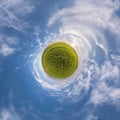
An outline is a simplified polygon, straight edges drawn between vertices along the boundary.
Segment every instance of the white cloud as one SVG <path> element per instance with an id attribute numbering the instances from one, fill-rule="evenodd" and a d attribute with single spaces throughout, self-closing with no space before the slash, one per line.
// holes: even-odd
<path id="1" fill-rule="evenodd" d="M 21 120 L 20 116 L 16 113 L 14 109 L 10 110 L 6 109 L 3 109 L 0 113 L 0 120 Z"/>
<path id="2" fill-rule="evenodd" d="M 17 48 L 16 47 L 19 41 L 19 39 L 15 37 L 11 37 L 3 35 L 1 35 L 0 38 L 0 55 L 4 56 L 8 56 L 16 52 L 17 50 Z"/>
<path id="3" fill-rule="evenodd" d="M 115 104 L 117 105 L 119 103 L 120 97 L 120 87 L 119 89 L 120 83 L 120 71 L 117 65 L 113 65 L 109 62 L 106 62 L 102 67 L 101 69 L 100 67 L 100 78 L 96 79 L 96 84 L 93 85 L 93 89 L 91 97 L 89 102 L 94 104 L 96 105 L 104 103 L 108 103 Z"/>
<path id="4" fill-rule="evenodd" d="M 88 40 L 85 40 L 93 46 L 90 48 L 94 48 L 94 44 L 100 47 L 106 54 L 104 55 L 108 55 L 108 53 L 107 42 L 109 45 L 109 39 L 105 38 L 104 34 L 102 30 L 108 30 L 114 34 L 118 35 L 119 37 L 120 33 L 120 19 L 117 15 L 116 12 L 120 7 L 120 1 L 118 0 L 95 0 L 97 1 L 91 0 L 74 0 L 73 5 L 73 6 L 68 7 L 57 11 L 57 12 L 52 15 L 48 22 L 48 28 L 52 27 L 60 22 L 60 26 L 59 30 L 62 35 L 74 35 L 76 39 L 80 41 L 80 39 L 84 37 Z M 115 104 L 118 104 L 120 99 L 120 71 L 119 66 L 120 64 L 119 59 L 120 61 L 119 55 L 117 56 L 113 55 L 111 56 L 112 58 L 114 63 L 113 65 L 110 61 L 106 61 L 102 67 L 97 66 L 99 65 L 94 66 L 95 71 L 90 71 L 88 67 L 87 68 L 88 72 L 88 76 L 85 80 L 84 78 L 85 84 L 85 88 L 89 88 L 92 85 L 93 89 L 91 97 L 89 102 L 94 104 L 96 105 L 104 103 L 110 103 L 111 101 Z M 89 48 L 85 46 L 87 43 L 84 45 L 83 43 L 83 47 L 85 47 L 85 49 Z M 78 87 L 76 87 L 76 91 L 78 88 L 78 92 L 79 91 Z M 83 52 L 84 54 L 86 50 L 84 50 Z M 94 82 L 91 80 L 95 79 Z M 82 43 L 81 41 L 81 45 L 82 47 Z M 96 54 L 99 54 L 96 52 L 95 50 Z M 77 91 L 74 93 L 78 93 Z M 94 52 L 94 50 L 91 51 Z M 91 77 L 95 76 L 94 77 L 94 78 Z M 82 41 L 84 40 L 83 38 Z M 82 84 L 83 86 L 83 81 Z"/>
<path id="5" fill-rule="evenodd" d="M 2 9 L 2 10 L 12 12 L 17 14 L 21 14 L 19 15 L 22 16 L 28 13 L 31 13 L 34 8 L 34 7 L 31 1 L 25 0 L 27 1 L 21 0 L 5 0 L 7 1 L 2 0 L 0 6 Z"/>
<path id="6" fill-rule="evenodd" d="M 92 114 L 88 114 L 85 120 L 98 120 L 98 116 L 97 118 L 96 116 Z"/>
<path id="7" fill-rule="evenodd" d="M 60 28 L 64 28 L 64 29 L 69 26 L 69 28 L 73 29 L 73 27 L 79 28 L 80 26 L 84 24 L 88 26 L 96 26 L 105 29 L 110 29 L 113 33 L 118 34 L 120 33 L 120 21 L 119 17 L 115 14 L 115 12 L 120 6 L 120 2 L 118 0 L 114 1 L 110 0 L 100 0 L 102 1 L 96 0 L 97 1 L 91 0 L 75 0 L 74 3 L 75 4 L 71 7 L 65 8 L 61 10 L 59 10 L 54 14 L 51 17 L 48 23 L 48 28 L 56 22 L 60 22 L 62 27 Z"/>
<path id="8" fill-rule="evenodd" d="M 112 54 L 111 57 L 113 62 L 119 65 L 120 65 L 120 56 L 118 55 Z"/>
<path id="9" fill-rule="evenodd" d="M 7 44 L 3 44 L 0 49 L 0 54 L 4 55 L 2 56 L 7 56 L 13 54 L 15 52 L 15 48 L 10 48 Z"/>
<path id="10" fill-rule="evenodd" d="M 22 18 L 23 17 L 27 14 L 27 15 L 32 12 L 34 8 L 33 4 L 30 1 L 26 0 L 28 1 L 20 0 L 2 0 L 0 6 L 0 26 L 6 26 L 11 27 L 19 31 L 23 31 L 24 28 L 28 27 L 27 21 L 26 23 Z"/>

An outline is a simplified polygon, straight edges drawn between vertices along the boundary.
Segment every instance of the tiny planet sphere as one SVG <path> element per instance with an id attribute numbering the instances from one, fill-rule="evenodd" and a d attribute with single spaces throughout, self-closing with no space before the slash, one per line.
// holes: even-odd
<path id="1" fill-rule="evenodd" d="M 42 64 L 45 71 L 48 75 L 54 78 L 59 78 L 61 79 L 66 78 L 72 75 L 75 71 L 78 65 L 78 56 L 76 52 L 69 44 L 62 42 L 55 42 L 57 43 L 50 44 L 44 51 L 42 55 Z"/>

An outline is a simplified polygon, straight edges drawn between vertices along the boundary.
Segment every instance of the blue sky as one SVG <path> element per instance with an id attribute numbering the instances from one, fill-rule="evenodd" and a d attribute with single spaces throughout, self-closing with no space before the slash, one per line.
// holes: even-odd
<path id="1" fill-rule="evenodd" d="M 45 0 L 5 0 L 1 0 L 0 9 L 0 120 L 67 120 L 65 119 L 74 120 L 120 120 L 120 46 L 120 0 L 115 0 L 76 0 L 73 1 L 69 0 L 66 1 L 62 0 L 53 0 L 49 1 Z M 41 56 L 46 46 L 56 41 L 63 41 L 69 43 L 77 51 L 79 58 L 79 65 L 76 72 L 71 77 L 61 81 L 58 80 L 46 75 L 41 63 Z"/>

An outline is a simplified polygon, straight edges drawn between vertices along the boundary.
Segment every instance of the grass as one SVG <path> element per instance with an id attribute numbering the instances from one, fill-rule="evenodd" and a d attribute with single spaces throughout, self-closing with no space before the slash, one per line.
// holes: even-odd
<path id="1" fill-rule="evenodd" d="M 47 74 L 51 76 L 51 77 L 58 78 L 66 78 L 72 75 L 75 71 L 78 65 L 78 56 L 76 52 L 69 44 L 62 42 L 57 42 L 55 43 L 54 43 L 48 46 L 43 53 L 42 58 L 42 63 L 43 67 Z"/>

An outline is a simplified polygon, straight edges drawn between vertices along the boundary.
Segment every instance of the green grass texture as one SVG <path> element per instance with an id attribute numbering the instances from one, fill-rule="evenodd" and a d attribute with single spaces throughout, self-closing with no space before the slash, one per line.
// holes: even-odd
<path id="1" fill-rule="evenodd" d="M 57 42 L 55 43 L 54 43 L 48 46 L 44 51 L 42 57 L 42 64 L 44 69 L 48 75 L 54 78 L 59 78 L 61 79 L 66 78 L 72 75 L 75 71 L 78 65 L 78 56 L 76 52 L 69 44 L 62 42 Z"/>

